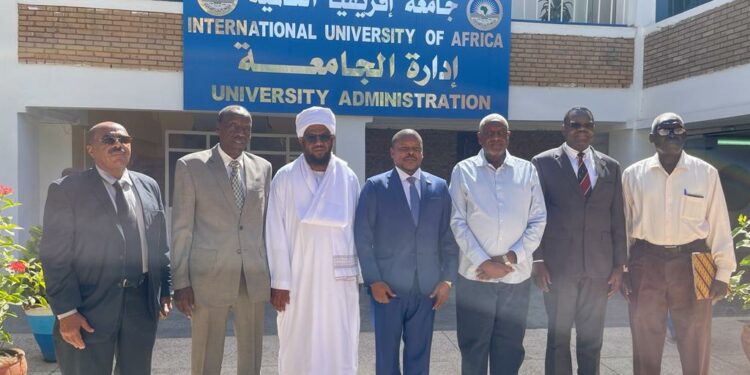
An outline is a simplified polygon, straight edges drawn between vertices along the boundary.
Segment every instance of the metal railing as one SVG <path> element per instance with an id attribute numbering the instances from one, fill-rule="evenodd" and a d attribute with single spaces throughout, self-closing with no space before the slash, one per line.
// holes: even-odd
<path id="1" fill-rule="evenodd" d="M 635 0 L 512 0 L 512 19 L 516 21 L 529 21 L 555 23 L 593 24 L 604 25 L 629 25 L 628 12 L 629 3 Z"/>

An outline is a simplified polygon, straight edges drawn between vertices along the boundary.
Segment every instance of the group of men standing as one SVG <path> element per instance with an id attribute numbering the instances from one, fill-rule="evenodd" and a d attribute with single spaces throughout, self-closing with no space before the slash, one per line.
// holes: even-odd
<path id="1" fill-rule="evenodd" d="M 228 313 L 233 312 L 239 374 L 258 374 L 261 366 L 264 305 L 268 300 L 276 311 L 279 340 L 278 370 L 280 374 L 356 374 L 358 365 L 359 283 L 364 281 L 371 303 L 376 343 L 377 374 L 428 374 L 434 317 L 455 286 L 457 329 L 462 374 L 517 374 L 525 356 L 523 344 L 532 280 L 543 291 L 549 324 L 545 366 L 546 374 L 572 374 L 571 329 L 576 325 L 578 374 L 598 374 L 607 299 L 620 289 L 629 301 L 635 374 L 659 374 L 668 312 L 672 316 L 684 373 L 708 374 L 712 299 L 724 297 L 735 262 L 725 199 L 714 167 L 682 151 L 688 133 L 680 116 L 665 113 L 654 120 L 649 138 L 658 153 L 622 171 L 617 161 L 591 148 L 595 127 L 592 111 L 579 106 L 567 112 L 561 128 L 566 143 L 526 161 L 509 154 L 510 128 L 506 119 L 495 113 L 481 119 L 477 134 L 482 150 L 454 167 L 450 183 L 421 169 L 425 149 L 419 132 L 405 128 L 394 135 L 389 149 L 395 168 L 367 179 L 363 189 L 346 162 L 332 154 L 336 131 L 335 115 L 328 108 L 310 107 L 297 115 L 295 124 L 302 155 L 272 175 L 270 163 L 245 151 L 251 136 L 252 116 L 241 106 L 228 106 L 218 114 L 219 145 L 185 156 L 176 163 L 170 250 L 167 244 L 166 219 L 158 185 L 150 177 L 128 170 L 132 140 L 124 126 L 110 122 L 97 124 L 88 131 L 87 150 L 96 167 L 53 182 L 49 189 L 40 254 L 44 268 L 50 304 L 56 316 L 55 343 L 62 374 L 111 374 L 115 357 L 118 374 L 149 374 L 157 321 L 170 313 L 172 303 L 192 321 L 192 374 L 220 374 Z M 690 259 L 694 252 L 710 252 L 718 269 L 707 299 L 695 299 Z"/>

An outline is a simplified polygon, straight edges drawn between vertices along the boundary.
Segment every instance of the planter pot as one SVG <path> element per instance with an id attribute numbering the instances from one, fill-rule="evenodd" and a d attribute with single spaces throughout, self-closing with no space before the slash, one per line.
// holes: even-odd
<path id="1" fill-rule="evenodd" d="M 749 361 L 750 361 L 750 323 L 746 323 L 743 327 L 741 335 L 741 340 L 743 349 Z"/>
<path id="2" fill-rule="evenodd" d="M 0 375 L 27 375 L 27 364 L 24 351 L 16 348 L 9 349 L 0 349 Z"/>
<path id="3" fill-rule="evenodd" d="M 56 362 L 56 357 L 54 349 L 53 338 L 52 333 L 56 317 L 48 307 L 38 307 L 25 310 L 24 311 L 26 319 L 30 327 L 42 354 L 44 361 L 49 362 Z"/>

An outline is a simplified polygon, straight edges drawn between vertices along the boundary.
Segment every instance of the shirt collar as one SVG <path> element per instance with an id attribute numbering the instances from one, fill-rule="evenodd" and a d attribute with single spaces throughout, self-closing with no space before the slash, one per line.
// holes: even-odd
<path id="1" fill-rule="evenodd" d="M 107 184 L 112 185 L 118 181 L 118 179 L 102 169 L 97 165 L 96 167 L 97 171 Z M 129 186 L 133 186 L 133 184 L 127 169 L 125 169 L 122 176 L 119 181 L 123 182 Z"/>
<path id="2" fill-rule="evenodd" d="M 653 156 L 647 159 L 647 168 L 663 168 L 659 160 L 658 152 L 653 155 Z M 687 158 L 690 156 L 683 150 L 681 153 L 680 159 L 674 169 L 687 169 Z"/>
<path id="3" fill-rule="evenodd" d="M 488 166 L 494 169 L 496 168 L 488 162 L 485 156 L 484 150 L 482 148 L 477 155 L 478 159 L 477 166 Z M 511 155 L 506 148 L 505 155 L 506 155 L 503 164 L 499 167 L 502 168 L 507 165 L 507 166 L 512 168 L 516 164 L 515 157 Z"/>
<path id="4" fill-rule="evenodd" d="M 408 177 L 414 177 L 418 182 L 421 178 L 421 168 L 419 168 L 415 171 L 413 175 L 410 175 L 404 171 L 397 167 L 395 167 L 398 173 L 399 177 L 402 182 L 407 180 Z"/>
<path id="5" fill-rule="evenodd" d="M 567 156 L 571 159 L 577 159 L 579 151 L 576 150 L 571 147 L 566 143 L 563 143 L 563 149 Z M 585 160 L 591 158 L 592 154 L 591 147 L 589 146 L 583 151 L 584 155 L 583 159 Z"/>
<path id="6" fill-rule="evenodd" d="M 225 166 L 225 167 L 229 167 L 229 165 L 232 161 L 236 161 L 235 160 L 239 162 L 241 166 L 243 165 L 242 160 L 242 156 L 244 155 L 240 154 L 239 158 L 234 159 L 223 151 L 220 145 L 217 146 L 219 153 Z"/>

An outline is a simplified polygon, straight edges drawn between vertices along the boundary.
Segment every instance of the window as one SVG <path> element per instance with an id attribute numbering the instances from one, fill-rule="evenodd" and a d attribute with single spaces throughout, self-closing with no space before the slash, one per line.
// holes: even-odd
<path id="1" fill-rule="evenodd" d="M 656 11 L 656 20 L 657 22 L 681 13 L 703 4 L 710 2 L 711 0 L 657 0 Z"/>

